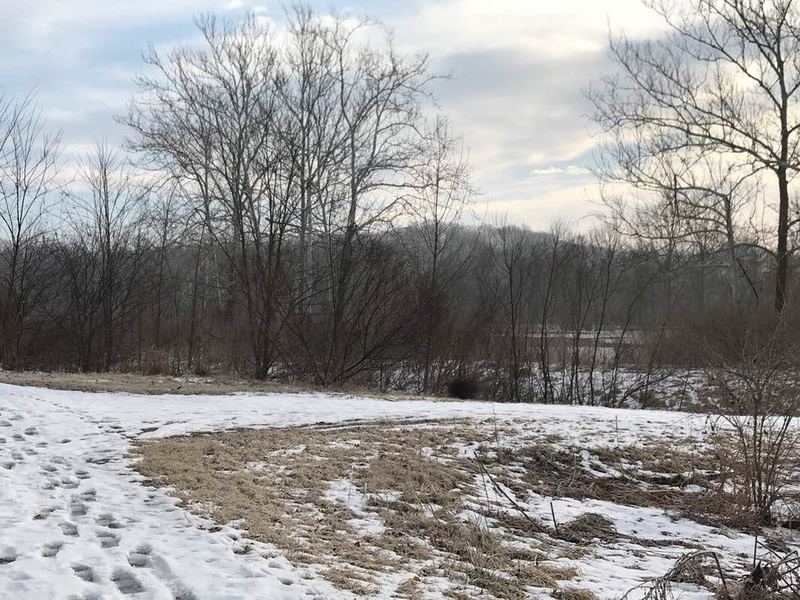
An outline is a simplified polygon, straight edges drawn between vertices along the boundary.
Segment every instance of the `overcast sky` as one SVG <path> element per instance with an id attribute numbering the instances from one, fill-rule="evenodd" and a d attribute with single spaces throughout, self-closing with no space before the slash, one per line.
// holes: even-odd
<path id="1" fill-rule="evenodd" d="M 593 209 L 592 201 L 597 195 L 596 183 L 587 171 L 595 141 L 583 92 L 607 67 L 607 40 L 609 28 L 637 36 L 657 32 L 661 24 L 636 0 L 327 0 L 313 3 L 319 10 L 373 17 L 390 27 L 402 48 L 429 50 L 437 71 L 452 75 L 452 79 L 437 84 L 437 97 L 470 151 L 475 183 L 481 194 L 481 211 L 544 229 L 557 217 L 575 222 Z M 141 52 L 149 43 L 166 46 L 190 42 L 195 35 L 192 17 L 207 12 L 237 19 L 251 10 L 280 23 L 283 12 L 281 1 L 257 0 L 1 0 L 0 5 L 0 91 L 17 95 L 34 88 L 49 124 L 63 131 L 66 155 L 78 154 L 98 138 L 120 141 L 126 132 L 113 118 L 122 111 L 132 91 L 132 77 L 141 70 Z"/>

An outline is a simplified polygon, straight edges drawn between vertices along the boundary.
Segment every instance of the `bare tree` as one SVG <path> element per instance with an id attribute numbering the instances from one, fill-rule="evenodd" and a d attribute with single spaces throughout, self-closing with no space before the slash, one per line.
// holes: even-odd
<path id="1" fill-rule="evenodd" d="M 719 409 L 721 425 L 716 436 L 716 445 L 723 471 L 731 474 L 733 479 L 721 478 L 720 493 L 732 495 L 760 524 L 773 524 L 776 519 L 777 501 L 782 498 L 792 478 L 800 449 L 800 436 L 795 422 L 800 412 L 800 393 L 796 378 L 795 349 L 779 338 L 784 332 L 779 328 L 766 339 L 760 339 L 757 334 L 749 335 L 736 356 L 721 358 L 719 367 L 713 371 L 713 378 L 722 392 Z M 733 486 L 731 490 L 726 488 L 726 483 Z"/>
<path id="2" fill-rule="evenodd" d="M 522 380 L 525 374 L 530 372 L 531 356 L 530 350 L 532 321 L 529 316 L 534 287 L 537 283 L 537 265 L 538 243 L 533 239 L 528 230 L 504 224 L 494 229 L 491 243 L 495 274 L 494 288 L 497 294 L 499 314 L 499 357 L 506 372 L 506 396 L 509 401 L 517 402 L 526 400 L 528 390 L 522 387 Z"/>
<path id="3" fill-rule="evenodd" d="M 114 366 L 127 329 L 131 324 L 136 307 L 136 295 L 142 291 L 139 286 L 148 242 L 146 237 L 144 217 L 148 188 L 135 180 L 134 174 L 119 155 L 106 143 L 97 143 L 93 154 L 87 157 L 83 164 L 79 189 L 70 192 L 65 216 L 71 235 L 65 250 L 69 265 L 69 273 L 72 277 L 73 303 L 79 309 L 79 318 L 85 338 L 81 343 L 85 350 L 82 368 L 93 366 L 94 346 L 97 337 L 101 338 L 99 369 L 108 370 Z"/>
<path id="4" fill-rule="evenodd" d="M 646 4 L 661 14 L 672 32 L 663 39 L 643 42 L 622 37 L 612 40 L 611 54 L 619 73 L 605 78 L 602 87 L 592 94 L 598 122 L 624 146 L 628 137 L 647 141 L 652 155 L 674 153 L 691 161 L 713 154 L 720 160 L 737 168 L 737 181 L 746 175 L 756 177 L 768 173 L 777 189 L 777 221 L 772 235 L 776 263 L 775 286 L 775 312 L 780 315 L 786 302 L 790 227 L 790 183 L 800 165 L 798 103 L 800 96 L 800 13 L 791 0 L 693 0 L 685 4 L 669 0 L 646 0 Z"/>
<path id="5" fill-rule="evenodd" d="M 420 262 L 420 311 L 423 316 L 422 382 L 420 387 L 424 393 L 432 390 L 434 346 L 446 347 L 442 336 L 447 312 L 453 310 L 454 299 L 451 292 L 455 279 L 463 275 L 478 239 L 464 236 L 460 221 L 468 207 L 474 193 L 469 184 L 469 166 L 464 153 L 461 140 L 454 137 L 445 118 L 439 115 L 432 124 L 426 138 L 425 154 L 417 171 L 415 185 L 418 190 L 410 203 L 411 214 L 415 219 L 413 242 L 423 253 Z"/>
<path id="6" fill-rule="evenodd" d="M 57 163 L 60 135 L 51 135 L 46 132 L 38 111 L 29 97 L 19 102 L 0 98 L 0 223 L 3 235 L 0 257 L 2 294 L 0 361 L 7 366 L 20 369 L 24 363 L 24 339 L 31 315 L 41 304 L 45 288 L 42 270 L 45 264 L 47 217 L 50 199 L 57 186 Z"/>
<path id="7" fill-rule="evenodd" d="M 419 125 L 422 101 L 428 94 L 428 56 L 408 57 L 399 54 L 388 37 L 383 48 L 376 49 L 359 42 L 358 36 L 368 23 L 350 25 L 342 18 L 324 31 L 324 40 L 334 53 L 335 96 L 341 122 L 341 157 L 340 186 L 328 205 L 323 207 L 323 227 L 326 233 L 331 270 L 331 308 L 329 316 L 325 379 L 339 379 L 347 369 L 346 364 L 350 359 L 345 352 L 348 322 L 358 318 L 356 302 L 350 302 L 354 289 L 354 262 L 358 237 L 385 225 L 405 210 L 405 200 L 420 153 Z"/>
<path id="8" fill-rule="evenodd" d="M 693 151 L 664 151 L 658 145 L 658 140 L 629 137 L 606 144 L 598 172 L 603 183 L 603 197 L 611 212 L 605 216 L 617 232 L 652 244 L 664 254 L 666 266 L 669 270 L 676 252 L 690 252 L 703 259 L 705 269 L 718 268 L 724 271 L 729 282 L 731 303 L 735 306 L 744 302 L 747 282 L 751 298 L 757 302 L 759 297 L 741 256 L 751 248 L 771 256 L 775 255 L 763 242 L 763 224 L 757 220 L 760 187 L 751 170 L 718 157 L 711 152 L 701 155 Z M 615 183 L 629 184 L 649 197 L 650 202 L 635 197 L 630 202 L 630 190 L 623 194 L 615 190 Z"/>
<path id="9" fill-rule="evenodd" d="M 219 23 L 209 16 L 197 22 L 206 44 L 204 49 L 179 49 L 165 56 L 152 49 L 146 60 L 157 72 L 157 77 L 140 79 L 142 93 L 138 102 L 133 102 L 127 121 L 137 134 L 132 146 L 144 152 L 155 164 L 183 182 L 185 193 L 204 219 L 206 230 L 230 261 L 239 283 L 238 295 L 249 317 L 249 334 L 256 374 L 266 376 L 275 358 L 273 338 L 284 241 L 298 214 L 298 199 L 293 192 L 298 170 L 281 141 L 291 134 L 292 122 L 282 120 L 279 89 L 285 84 L 269 30 L 252 17 L 241 23 Z"/>
<path id="10" fill-rule="evenodd" d="M 336 18 L 326 21 L 301 8 L 293 15 L 288 78 L 284 99 L 294 141 L 287 145 L 299 175 L 296 181 L 301 215 L 299 236 L 301 284 L 290 305 L 286 307 L 287 325 L 295 338 L 288 343 L 300 354 L 292 361 L 302 370 L 313 372 L 316 380 L 327 383 L 349 378 L 375 364 L 381 345 L 397 346 L 385 334 L 396 329 L 394 319 L 371 320 L 368 328 L 361 327 L 365 314 L 387 310 L 392 303 L 375 297 L 373 286 L 386 276 L 387 289 L 393 289 L 402 273 L 371 263 L 390 241 L 391 223 L 408 211 L 408 202 L 414 183 L 414 168 L 419 164 L 421 144 L 421 106 L 428 93 L 427 56 L 409 57 L 398 54 L 389 37 L 378 47 L 365 43 L 369 32 L 381 32 L 372 23 Z"/>

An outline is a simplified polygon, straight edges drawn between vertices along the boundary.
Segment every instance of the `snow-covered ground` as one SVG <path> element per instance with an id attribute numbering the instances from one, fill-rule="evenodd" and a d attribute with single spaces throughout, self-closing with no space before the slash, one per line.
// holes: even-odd
<path id="1" fill-rule="evenodd" d="M 239 395 L 220 397 L 186 396 L 141 396 L 122 394 L 68 392 L 0 385 L 0 598 L 26 599 L 123 597 L 148 599 L 337 598 L 345 595 L 304 568 L 294 567 L 272 549 L 252 544 L 264 552 L 236 553 L 243 542 L 233 527 L 219 527 L 176 506 L 175 500 L 163 491 L 145 485 L 126 454 L 132 439 L 236 428 L 286 426 L 357 419 L 474 417 L 525 420 L 541 431 L 560 435 L 587 448 L 608 443 L 632 444 L 643 435 L 691 436 L 704 428 L 704 416 L 679 413 L 533 405 L 507 405 L 469 402 L 395 401 L 320 394 Z M 610 556 L 597 573 L 587 573 L 587 578 L 601 586 L 603 577 L 614 581 L 617 590 L 631 582 L 618 581 L 620 575 L 636 573 L 637 582 L 658 573 L 647 573 L 646 561 L 623 566 L 615 577 L 612 566 L 623 559 Z M 640 508 L 635 520 L 663 532 L 671 527 L 666 517 Z M 738 538 L 730 544 L 745 552 L 747 539 Z M 559 510 L 579 513 L 580 506 L 561 504 Z M 601 512 L 598 504 L 585 509 Z M 653 568 L 664 568 L 661 560 Z"/>

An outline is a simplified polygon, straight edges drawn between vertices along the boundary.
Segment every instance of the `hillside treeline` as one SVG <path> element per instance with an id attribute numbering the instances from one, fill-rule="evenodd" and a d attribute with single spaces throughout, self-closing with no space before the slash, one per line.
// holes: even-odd
<path id="1" fill-rule="evenodd" d="M 148 53 L 138 92 L 121 120 L 129 126 L 129 142 L 119 150 L 102 143 L 75 165 L 62 160 L 59 136 L 51 134 L 30 99 L 4 99 L 0 107 L 0 364 L 6 369 L 123 370 L 178 374 L 228 373 L 325 385 L 356 384 L 421 392 L 480 395 L 506 401 L 603 402 L 619 387 L 616 374 L 627 368 L 650 374 L 662 368 L 702 366 L 708 343 L 723 351 L 728 337 L 760 316 L 771 320 L 773 261 L 756 246 L 739 248 L 731 262 L 724 232 L 631 236 L 617 214 L 587 233 L 556 223 L 549 232 L 533 232 L 503 221 L 478 223 L 480 195 L 472 188 L 467 153 L 444 115 L 436 114 L 428 56 L 405 56 L 379 28 L 346 20 L 322 19 L 302 8 L 290 13 L 288 32 L 275 33 L 255 17 L 236 24 L 201 18 L 202 45 Z M 649 221 L 649 232 L 671 223 L 661 213 Z M 781 318 L 791 320 L 791 302 Z"/>

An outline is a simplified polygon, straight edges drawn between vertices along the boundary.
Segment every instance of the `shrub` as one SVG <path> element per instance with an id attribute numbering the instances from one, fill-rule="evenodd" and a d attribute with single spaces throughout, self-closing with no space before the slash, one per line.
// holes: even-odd
<path id="1" fill-rule="evenodd" d="M 474 399 L 480 396 L 481 387 L 476 378 L 467 376 L 453 378 L 448 385 L 448 395 L 451 397 L 461 399 Z"/>
<path id="2" fill-rule="evenodd" d="M 762 524 L 772 524 L 774 517 L 773 510 L 793 477 L 800 448 L 800 433 L 795 419 L 800 413 L 800 387 L 797 380 L 797 367 L 793 362 L 797 350 L 776 339 L 743 353 L 741 359 L 734 364 L 727 364 L 716 371 L 712 377 L 723 395 L 717 421 L 722 425 L 715 436 L 719 461 L 728 471 L 735 489 L 733 495 L 740 498 L 748 513 Z"/>

